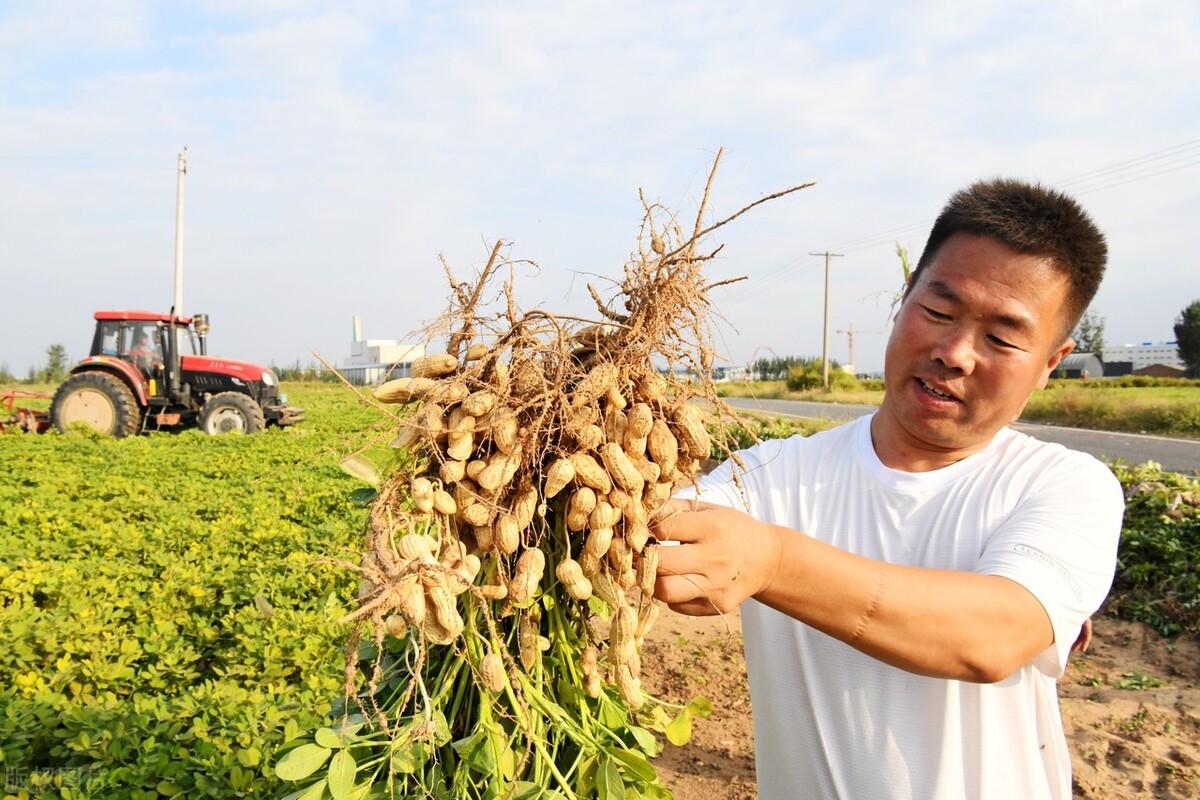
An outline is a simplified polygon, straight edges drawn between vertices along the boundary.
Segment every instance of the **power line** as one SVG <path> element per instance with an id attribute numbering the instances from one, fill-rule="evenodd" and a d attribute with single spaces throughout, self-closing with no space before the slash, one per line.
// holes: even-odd
<path id="1" fill-rule="evenodd" d="M 1200 162 L 1194 159 L 1200 154 L 1200 138 L 1197 138 L 1055 181 L 1049 185 L 1059 190 L 1082 185 L 1082 188 L 1073 189 L 1072 194 L 1086 194 L 1165 174 L 1194 166 Z M 887 229 L 841 241 L 836 245 L 838 249 L 848 252 L 856 252 L 888 243 L 898 235 L 927 227 L 933 222 L 933 216 L 923 220 L 895 228 Z M 1101 185 L 1087 186 L 1092 181 L 1099 181 Z M 1166 164 L 1152 164 L 1165 159 Z"/>
<path id="2" fill-rule="evenodd" d="M 1091 176 L 1105 174 L 1125 167 L 1176 155 L 1181 151 L 1194 150 L 1200 148 L 1200 139 L 1194 139 L 1138 157 L 1087 172 L 1065 179 L 1054 181 L 1051 185 L 1061 188 L 1091 177 Z"/>

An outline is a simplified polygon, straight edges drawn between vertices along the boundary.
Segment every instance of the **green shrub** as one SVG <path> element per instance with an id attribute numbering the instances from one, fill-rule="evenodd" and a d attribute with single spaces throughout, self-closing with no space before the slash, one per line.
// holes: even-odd
<path id="1" fill-rule="evenodd" d="M 724 430 L 729 439 L 731 449 L 738 450 L 749 448 L 759 441 L 789 438 L 796 435 L 807 436 L 838 424 L 830 420 L 818 419 L 793 419 L 779 418 L 765 419 L 754 417 L 747 417 L 744 425 L 727 425 Z M 725 459 L 725 453 L 716 446 L 714 436 L 714 444 L 710 457 L 718 461 Z"/>
<path id="2" fill-rule="evenodd" d="M 788 369 L 786 385 L 790 391 L 807 391 L 823 388 L 823 372 L 821 359 L 805 359 L 801 364 Z M 836 362 L 831 361 L 829 367 L 829 385 L 831 390 L 848 391 L 856 391 L 860 389 L 860 384 L 855 376 L 841 369 Z"/>
<path id="3" fill-rule="evenodd" d="M 1107 605 L 1109 610 L 1124 618 L 1148 623 L 1165 636 L 1187 631 L 1195 634 L 1200 628 L 1200 479 L 1164 471 L 1154 462 L 1134 467 L 1117 464 L 1112 468 L 1126 491 L 1126 508 L 1113 590 Z"/>

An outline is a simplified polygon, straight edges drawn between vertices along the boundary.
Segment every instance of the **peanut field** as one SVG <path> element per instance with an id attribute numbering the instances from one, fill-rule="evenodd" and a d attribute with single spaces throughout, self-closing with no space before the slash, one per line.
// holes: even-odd
<path id="1" fill-rule="evenodd" d="M 209 438 L 195 431 L 110 440 L 80 434 L 0 435 L 0 637 L 0 771 L 8 798 L 278 797 L 295 788 L 276 775 L 280 757 L 321 729 L 343 692 L 346 628 L 335 621 L 356 608 L 359 576 L 338 563 L 358 563 L 368 511 L 351 500 L 363 486 L 338 467 L 342 458 L 367 446 L 364 456 L 386 469 L 394 421 L 362 403 L 346 387 L 294 384 L 286 390 L 309 413 L 301 426 L 248 437 Z M 1200 482 L 1149 467 L 1117 468 L 1130 504 L 1110 612 L 1149 624 L 1165 635 L 1195 639 L 1200 611 Z M 795 433 L 790 425 L 759 423 L 757 434 L 770 437 Z"/>

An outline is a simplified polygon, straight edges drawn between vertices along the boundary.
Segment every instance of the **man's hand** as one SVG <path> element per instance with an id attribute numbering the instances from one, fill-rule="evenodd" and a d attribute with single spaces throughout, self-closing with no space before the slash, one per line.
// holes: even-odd
<path id="1" fill-rule="evenodd" d="M 654 535 L 662 542 L 680 542 L 678 546 L 661 546 L 655 596 L 680 613 L 699 616 L 727 613 L 767 587 L 773 578 L 780 562 L 781 546 L 778 530 L 736 510 L 696 501 L 670 501 L 659 511 L 653 523 Z"/>
<path id="2" fill-rule="evenodd" d="M 1084 622 L 1077 637 L 1077 638 L 1070 648 L 1070 652 L 1086 653 L 1089 649 L 1093 638 L 1093 625 L 1091 617 Z"/>

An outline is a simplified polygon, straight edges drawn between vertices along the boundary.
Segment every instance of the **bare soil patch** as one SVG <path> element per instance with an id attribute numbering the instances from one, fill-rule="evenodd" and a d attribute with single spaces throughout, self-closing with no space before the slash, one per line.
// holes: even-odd
<path id="1" fill-rule="evenodd" d="M 1059 688 L 1064 725 L 1072 755 L 1075 798 L 1123 798 L 1200 798 L 1200 642 L 1185 637 L 1165 639 L 1145 625 L 1102 617 L 1095 619 L 1095 637 L 1090 653 L 1074 655 Z M 683 748 L 669 746 L 655 764 L 679 800 L 756 799 L 752 721 L 739 616 L 696 618 L 665 614 L 650 634 L 643 657 L 644 683 L 653 694 L 680 703 L 702 694 L 713 702 L 713 716 L 695 723 L 693 740 Z"/>

